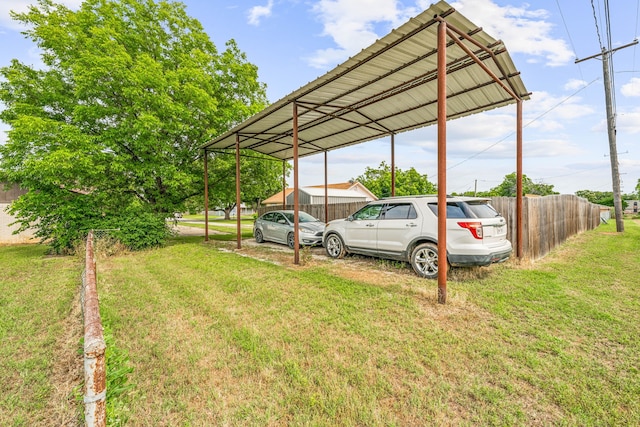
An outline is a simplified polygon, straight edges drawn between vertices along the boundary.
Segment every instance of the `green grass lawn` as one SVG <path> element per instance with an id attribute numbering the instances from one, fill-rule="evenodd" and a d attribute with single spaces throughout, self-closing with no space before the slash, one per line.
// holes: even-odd
<path id="1" fill-rule="evenodd" d="M 535 264 L 514 262 L 470 271 L 452 271 L 448 285 L 448 304 L 439 306 L 436 300 L 437 282 L 417 278 L 408 268 L 354 257 L 343 260 L 310 259 L 301 266 L 273 259 L 267 246 L 235 251 L 233 243 L 217 242 L 203 243 L 201 238 L 180 238 L 161 249 L 98 260 L 98 285 L 102 316 L 119 348 L 129 356 L 131 392 L 120 397 L 121 425 L 328 425 L 640 425 L 640 367 L 640 225 L 627 220 L 625 234 L 616 234 L 613 223 L 576 237 Z M 55 363 L 51 358 L 77 287 L 78 266 L 68 258 L 46 259 L 40 246 L 14 251 L 0 247 L 0 255 L 17 259 L 10 280 L 2 279 L 2 372 L 0 376 L 0 425 L 34 425 L 45 418 L 54 385 L 47 377 Z M 24 271 L 33 263 L 46 275 L 47 308 L 27 295 L 46 293 Z M 23 351 L 37 350 L 39 363 L 24 366 Z M 22 341 L 24 334 L 44 333 L 33 346 Z M 41 325 L 28 328 L 21 323 Z"/>
<path id="2" fill-rule="evenodd" d="M 78 297 L 82 267 L 82 259 L 70 257 L 51 257 L 46 255 L 46 247 L 39 245 L 0 246 L 0 426 L 46 426 L 77 425 L 78 407 L 73 395 L 73 388 L 80 385 L 82 380 L 82 359 L 78 352 L 82 330 L 82 321 Z"/>

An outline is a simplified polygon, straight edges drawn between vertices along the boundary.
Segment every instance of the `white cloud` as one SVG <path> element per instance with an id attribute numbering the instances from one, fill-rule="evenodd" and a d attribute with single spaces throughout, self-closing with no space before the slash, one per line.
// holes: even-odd
<path id="1" fill-rule="evenodd" d="M 310 65 L 319 68 L 328 68 L 342 61 L 370 45 L 377 39 L 389 32 L 392 28 L 400 25 L 418 12 L 417 8 L 399 8 L 400 4 L 395 0 L 320 0 L 312 9 L 324 26 L 322 35 L 331 37 L 338 47 L 319 50 L 309 60 Z M 376 33 L 376 25 L 382 25 L 383 29 L 381 34 Z"/>
<path id="2" fill-rule="evenodd" d="M 563 87 L 564 90 L 570 90 L 574 91 L 585 87 L 589 84 L 586 81 L 578 79 L 570 79 Z"/>
<path id="3" fill-rule="evenodd" d="M 10 14 L 10 10 L 19 13 L 27 12 L 30 5 L 36 5 L 36 0 L 0 0 L 0 26 L 14 30 L 23 30 L 24 28 L 22 25 L 11 19 Z M 83 1 L 81 0 L 56 0 L 55 3 L 63 4 L 72 9 L 77 9 Z"/>
<path id="4" fill-rule="evenodd" d="M 558 66 L 567 64 L 574 59 L 574 55 L 570 50 L 564 40 L 555 38 L 551 34 L 553 25 L 546 20 L 549 16 L 549 12 L 543 9 L 530 10 L 527 3 L 520 7 L 508 6 L 502 8 L 490 0 L 460 0 L 451 4 L 451 5 L 475 24 L 481 27 L 494 38 L 503 40 L 511 53 L 521 53 L 533 56 L 530 60 L 536 61 L 544 58 L 548 66 Z"/>
<path id="5" fill-rule="evenodd" d="M 636 134 L 640 133 L 640 108 L 636 108 L 629 111 L 618 109 L 617 113 L 616 126 L 618 132 L 626 134 Z"/>
<path id="6" fill-rule="evenodd" d="M 260 20 L 265 17 L 269 17 L 272 13 L 273 5 L 273 0 L 269 0 L 266 6 L 255 6 L 250 9 L 248 15 L 248 20 L 249 24 L 256 26 L 260 24 Z"/>
<path id="7" fill-rule="evenodd" d="M 336 47 L 316 51 L 309 63 L 314 67 L 327 68 L 346 59 L 371 44 L 378 38 L 385 35 L 389 30 L 402 24 L 429 6 L 430 0 L 419 0 L 416 7 L 402 7 L 401 2 L 394 0 L 319 0 L 312 9 L 323 25 L 323 35 L 333 38 Z M 495 38 L 504 40 L 510 52 L 530 55 L 529 61 L 536 62 L 544 61 L 549 66 L 565 65 L 575 58 L 565 41 L 551 36 L 553 25 L 547 21 L 549 14 L 545 9 L 530 10 L 526 4 L 521 7 L 506 6 L 501 8 L 491 0 L 459 0 L 451 5 Z"/>
<path id="8" fill-rule="evenodd" d="M 577 120 L 594 114 L 595 110 L 593 107 L 584 103 L 581 97 L 577 96 L 563 97 L 554 96 L 544 91 L 532 92 L 531 100 L 524 103 L 524 117 L 523 121 L 524 125 L 534 128 L 540 131 L 553 132 L 571 125 Z"/>
<path id="9" fill-rule="evenodd" d="M 36 2 L 29 0 L 9 0 L 0 2 L 0 26 L 16 30 L 23 29 L 20 25 L 11 19 L 10 15 L 10 11 L 19 12 L 19 13 L 27 11 L 29 5 Z"/>
<path id="10" fill-rule="evenodd" d="M 636 97 L 640 96 L 640 78 L 635 77 L 631 78 L 629 82 L 625 84 L 621 87 L 621 92 L 623 96 L 630 97 Z"/>

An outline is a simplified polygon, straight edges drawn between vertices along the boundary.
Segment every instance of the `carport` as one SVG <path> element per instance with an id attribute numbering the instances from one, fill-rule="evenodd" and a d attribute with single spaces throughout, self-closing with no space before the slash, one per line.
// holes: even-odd
<path id="1" fill-rule="evenodd" d="M 437 123 L 438 191 L 438 254 L 446 253 L 446 125 L 449 120 L 517 103 L 516 148 L 517 194 L 522 195 L 522 103 L 529 95 L 504 44 L 488 35 L 445 2 L 440 1 L 334 69 L 281 99 L 227 132 L 203 145 L 205 172 L 205 219 L 208 225 L 208 152 L 234 150 L 236 157 L 236 182 L 237 206 L 240 206 L 240 189 L 239 158 L 241 149 L 250 149 L 293 164 L 295 235 L 294 263 L 299 263 L 298 233 L 298 161 L 300 157 L 323 153 L 325 165 L 325 189 L 327 181 L 327 153 L 332 150 L 386 137 L 391 139 L 391 171 L 395 170 L 394 135 Z M 516 256 L 522 256 L 522 196 L 517 203 L 517 235 Z M 446 302 L 446 269 L 438 269 L 438 302 Z M 237 216 L 238 248 L 241 248 L 240 215 Z"/>

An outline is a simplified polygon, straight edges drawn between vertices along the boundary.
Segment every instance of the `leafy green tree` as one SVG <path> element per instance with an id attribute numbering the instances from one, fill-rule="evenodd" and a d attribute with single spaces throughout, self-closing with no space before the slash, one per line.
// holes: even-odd
<path id="1" fill-rule="evenodd" d="M 506 175 L 502 183 L 499 185 L 491 189 L 483 195 L 490 196 L 494 196 L 515 197 L 517 193 L 517 175 L 515 171 L 513 173 Z M 542 196 L 557 194 L 560 194 L 553 190 L 554 185 L 533 182 L 530 178 L 523 174 L 523 194 L 532 194 Z"/>
<path id="2" fill-rule="evenodd" d="M 613 192 L 607 192 L 587 190 L 580 190 L 575 193 L 578 197 L 584 198 L 593 203 L 608 206 L 614 206 L 614 201 Z"/>
<path id="3" fill-rule="evenodd" d="M 11 207 L 23 227 L 35 227 L 39 236 L 52 242 L 55 250 L 63 250 L 90 228 L 105 227 L 112 223 L 127 223 L 129 218 L 144 219 L 157 225 L 164 224 L 166 214 L 184 210 L 185 201 L 203 193 L 203 164 L 201 144 L 262 109 L 266 103 L 265 88 L 258 80 L 257 70 L 231 39 L 219 53 L 198 21 L 187 16 L 184 4 L 161 0 L 86 0 L 76 12 L 50 0 L 39 0 L 27 13 L 12 14 L 12 18 L 27 25 L 25 33 L 42 51 L 43 69 L 37 69 L 14 60 L 10 65 L 0 69 L 0 100 L 5 104 L 0 119 L 11 126 L 7 143 L 0 147 L 0 180 L 19 184 L 30 191 Z M 277 162 L 269 162 L 276 170 L 282 171 Z"/>
<path id="4" fill-rule="evenodd" d="M 241 199 L 244 203 L 249 204 L 255 209 L 259 206 L 261 201 L 282 190 L 282 162 L 259 153 L 241 150 L 240 162 Z M 222 209 L 225 213 L 225 219 L 230 219 L 230 213 L 236 206 L 236 166 L 235 153 L 213 153 L 209 177 L 210 187 L 209 199 L 211 208 Z M 291 168 L 289 164 L 285 162 L 285 174 L 288 175 Z"/>
<path id="5" fill-rule="evenodd" d="M 429 182 L 426 174 L 422 175 L 417 172 L 412 166 L 409 170 L 404 171 L 396 167 L 395 178 L 396 182 L 395 189 L 395 196 L 401 196 L 427 194 L 432 194 L 437 192 L 437 188 L 433 183 Z M 378 197 L 387 197 L 391 196 L 391 166 L 382 161 L 377 169 L 367 167 L 363 174 L 354 179 L 362 184 Z"/>
<path id="6" fill-rule="evenodd" d="M 575 193 L 578 197 L 584 198 L 592 203 L 607 206 L 614 207 L 614 197 L 613 192 L 607 192 L 587 190 L 580 190 Z M 626 199 L 633 198 L 630 196 L 622 195 L 622 208 L 625 209 L 627 205 Z"/>

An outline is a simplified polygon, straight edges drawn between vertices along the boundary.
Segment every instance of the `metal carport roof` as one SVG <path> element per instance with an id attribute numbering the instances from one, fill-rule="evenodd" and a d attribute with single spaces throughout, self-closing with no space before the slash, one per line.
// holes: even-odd
<path id="1" fill-rule="evenodd" d="M 236 154 L 236 182 L 237 204 L 240 205 L 239 157 L 241 149 L 251 149 L 284 161 L 294 159 L 294 188 L 298 189 L 298 157 L 325 152 L 325 176 L 327 151 L 392 135 L 392 145 L 394 134 L 438 123 L 438 254 L 446 253 L 446 121 L 517 102 L 517 193 L 522 195 L 522 101 L 529 96 L 504 44 L 490 36 L 445 2 L 440 1 L 331 71 L 297 90 L 220 136 L 202 145 L 205 152 L 205 205 L 208 206 L 207 151 L 234 149 Z M 521 255 L 522 235 L 522 199 L 520 195 L 517 205 L 517 254 Z M 438 270 L 438 302 L 446 302 L 446 268 Z M 298 231 L 298 197 L 294 190 L 295 244 L 295 264 L 299 261 Z M 241 240 L 240 215 L 237 220 L 238 248 Z"/>
<path id="2" fill-rule="evenodd" d="M 456 35 L 460 42 L 448 41 L 446 50 L 447 90 L 447 118 L 452 119 L 515 103 L 514 95 L 522 99 L 528 99 L 528 93 L 503 43 L 493 38 L 443 1 L 440 1 L 334 69 L 269 106 L 262 111 L 220 136 L 204 144 L 202 148 L 208 150 L 235 149 L 238 136 L 240 149 L 250 149 L 284 160 L 293 159 L 293 102 L 298 106 L 298 156 L 302 157 L 343 147 L 434 124 L 438 118 L 437 87 L 437 25 L 441 19 L 445 20 L 450 30 L 461 32 Z M 484 65 L 478 64 L 468 53 L 473 53 Z M 495 81 L 486 69 L 490 70 L 500 81 Z"/>

